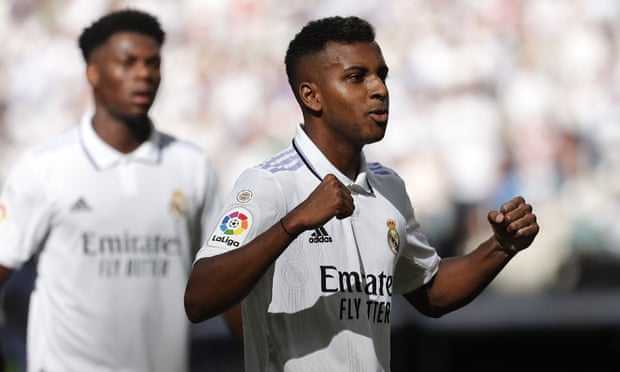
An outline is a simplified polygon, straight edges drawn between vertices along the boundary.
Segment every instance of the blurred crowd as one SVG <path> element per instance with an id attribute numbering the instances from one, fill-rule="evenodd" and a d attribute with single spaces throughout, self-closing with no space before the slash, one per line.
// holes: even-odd
<path id="1" fill-rule="evenodd" d="M 310 19 L 331 15 L 359 15 L 374 24 L 390 70 L 387 82 L 391 100 L 388 133 L 384 141 L 367 147 L 369 157 L 397 170 L 406 181 L 422 228 L 444 256 L 462 252 L 490 233 L 485 214 L 514 195 L 522 195 L 534 205 L 542 230 L 533 247 L 515 259 L 493 284 L 493 289 L 505 291 L 530 291 L 572 289 L 580 280 L 580 258 L 604 257 L 607 262 L 620 258 L 620 176 L 620 58 L 620 2 L 613 0 L 394 0 L 390 1 L 368 0 L 145 0 L 141 1 L 5 0 L 0 5 L 0 185 L 22 150 L 74 125 L 90 103 L 84 65 L 75 40 L 81 29 L 106 11 L 127 5 L 156 13 L 168 35 L 163 51 L 163 82 L 152 113 L 158 127 L 206 147 L 217 165 L 225 190 L 242 170 L 287 145 L 302 117 L 286 81 L 283 60 L 288 42 L 297 30 Z"/>

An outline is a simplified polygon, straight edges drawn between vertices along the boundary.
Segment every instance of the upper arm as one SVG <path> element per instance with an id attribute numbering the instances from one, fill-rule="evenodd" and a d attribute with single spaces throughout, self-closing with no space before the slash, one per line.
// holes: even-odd
<path id="1" fill-rule="evenodd" d="M 210 229 L 216 221 L 223 206 L 222 191 L 218 175 L 211 161 L 207 157 L 206 164 L 206 172 L 204 184 L 205 207 L 203 212 L 202 219 L 206 226 L 206 229 Z"/>
<path id="2" fill-rule="evenodd" d="M 201 258 L 217 255 L 240 247 L 246 244 L 266 230 L 278 219 L 277 217 L 285 213 L 285 200 L 279 184 L 272 174 L 263 170 L 251 168 L 243 172 L 225 199 L 224 206 L 217 214 L 214 223 L 212 223 L 202 247 L 196 256 L 196 261 Z"/>
<path id="3" fill-rule="evenodd" d="M 41 179 L 31 158 L 26 154 L 11 172 L 0 195 L 0 263 L 6 268 L 16 269 L 27 261 L 38 252 L 46 237 L 50 227 L 50 217 L 54 211 L 48 197 L 48 192 Z"/>

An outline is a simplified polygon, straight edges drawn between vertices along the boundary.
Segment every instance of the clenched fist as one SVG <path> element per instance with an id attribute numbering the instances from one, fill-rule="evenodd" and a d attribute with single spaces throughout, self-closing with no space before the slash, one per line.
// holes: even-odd
<path id="1" fill-rule="evenodd" d="M 530 246 L 539 231 L 539 227 L 536 216 L 532 211 L 532 206 L 526 203 L 523 197 L 518 196 L 503 204 L 498 211 L 490 211 L 488 214 L 488 220 L 492 227 L 496 238 L 505 251 L 514 254 Z"/>

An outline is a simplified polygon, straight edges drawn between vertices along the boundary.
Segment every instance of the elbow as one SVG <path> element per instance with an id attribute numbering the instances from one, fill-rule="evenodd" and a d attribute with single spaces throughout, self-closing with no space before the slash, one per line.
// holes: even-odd
<path id="1" fill-rule="evenodd" d="M 457 307 L 445 298 L 434 295 L 430 290 L 430 286 L 424 286 L 415 291 L 405 295 L 405 297 L 412 306 L 422 315 L 433 318 L 439 318 L 455 310 Z"/>
<path id="2" fill-rule="evenodd" d="M 420 311 L 425 315 L 434 318 L 440 318 L 447 314 L 451 313 L 467 305 L 471 301 L 467 300 L 452 302 L 435 302 L 425 307 L 423 311 Z"/>
<path id="3" fill-rule="evenodd" d="M 453 310 L 447 309 L 449 308 L 437 307 L 432 307 L 434 308 L 426 309 L 423 313 L 424 315 L 433 318 L 438 319 L 451 312 Z"/>
<path id="4" fill-rule="evenodd" d="M 200 307 L 196 303 L 196 302 L 192 300 L 191 296 L 186 293 L 184 299 L 184 306 L 186 315 L 189 320 L 193 323 L 198 323 L 204 320 L 200 313 Z"/>
<path id="5" fill-rule="evenodd" d="M 209 309 L 208 304 L 202 302 L 198 296 L 194 295 L 190 292 L 186 291 L 184 298 L 184 306 L 186 315 L 189 320 L 193 323 L 199 323 L 207 320 L 217 315 L 217 313 L 210 312 Z"/>
<path id="6" fill-rule="evenodd" d="M 214 292 L 208 282 L 206 284 L 204 278 L 208 272 L 204 267 L 205 258 L 194 265 L 194 268 L 187 282 L 184 295 L 184 307 L 187 318 L 193 323 L 200 323 L 218 315 L 214 308 L 217 305 L 212 300 L 219 298 L 218 294 Z"/>
<path id="7" fill-rule="evenodd" d="M 423 315 L 432 318 L 438 319 L 451 312 L 452 310 L 447 307 L 437 306 L 436 305 L 424 304 L 427 306 L 416 306 L 416 309 Z"/>

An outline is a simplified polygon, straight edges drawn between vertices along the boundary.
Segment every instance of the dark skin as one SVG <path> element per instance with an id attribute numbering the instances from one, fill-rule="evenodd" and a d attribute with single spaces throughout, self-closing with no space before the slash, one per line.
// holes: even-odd
<path id="1" fill-rule="evenodd" d="M 295 82 L 296 93 L 302 109 L 305 132 L 336 167 L 351 179 L 355 179 L 359 171 L 362 147 L 383 139 L 387 125 L 389 104 L 386 80 L 388 69 L 377 43 L 357 43 L 352 44 L 328 43 L 325 51 L 304 62 Z M 437 273 L 431 282 L 404 296 L 419 312 L 432 317 L 438 317 L 465 305 L 475 298 L 493 279 L 516 253 L 530 246 L 539 230 L 533 208 L 519 196 L 502 205 L 498 211 L 490 211 L 487 218 L 492 230 L 492 235 L 468 255 L 442 259 Z M 293 240 L 276 221 L 271 227 L 241 248 L 217 256 L 202 259 L 196 263 L 187 285 L 185 296 L 185 307 L 190 320 L 198 322 L 208 319 L 236 305 L 251 291 L 254 285 Z M 345 218 L 353 214 L 354 206 L 350 191 L 332 174 L 326 176 L 308 198 L 288 213 L 282 220 L 286 230 L 294 236 L 323 224 L 333 218 Z"/>
<path id="2" fill-rule="evenodd" d="M 134 32 L 120 32 L 111 36 L 107 43 L 93 51 L 87 67 L 87 78 L 92 87 L 96 110 L 93 120 L 93 127 L 101 139 L 117 150 L 123 153 L 129 153 L 135 150 L 148 138 L 150 131 L 148 113 L 154 101 L 161 79 L 160 66 L 161 62 L 160 47 L 154 38 Z"/>
<path id="3" fill-rule="evenodd" d="M 118 151 L 127 154 L 132 152 L 148 139 L 151 129 L 148 114 L 154 102 L 161 79 L 160 67 L 161 63 L 161 47 L 154 38 L 140 33 L 132 32 L 119 32 L 112 35 L 107 42 L 95 49 L 92 53 L 87 64 L 86 75 L 92 90 L 95 108 L 93 127 L 98 136 L 107 144 Z M 242 332 L 241 309 L 240 305 L 232 308 L 223 315 L 235 340 L 242 344 Z M 0 265 L 0 289 L 13 271 Z"/>

